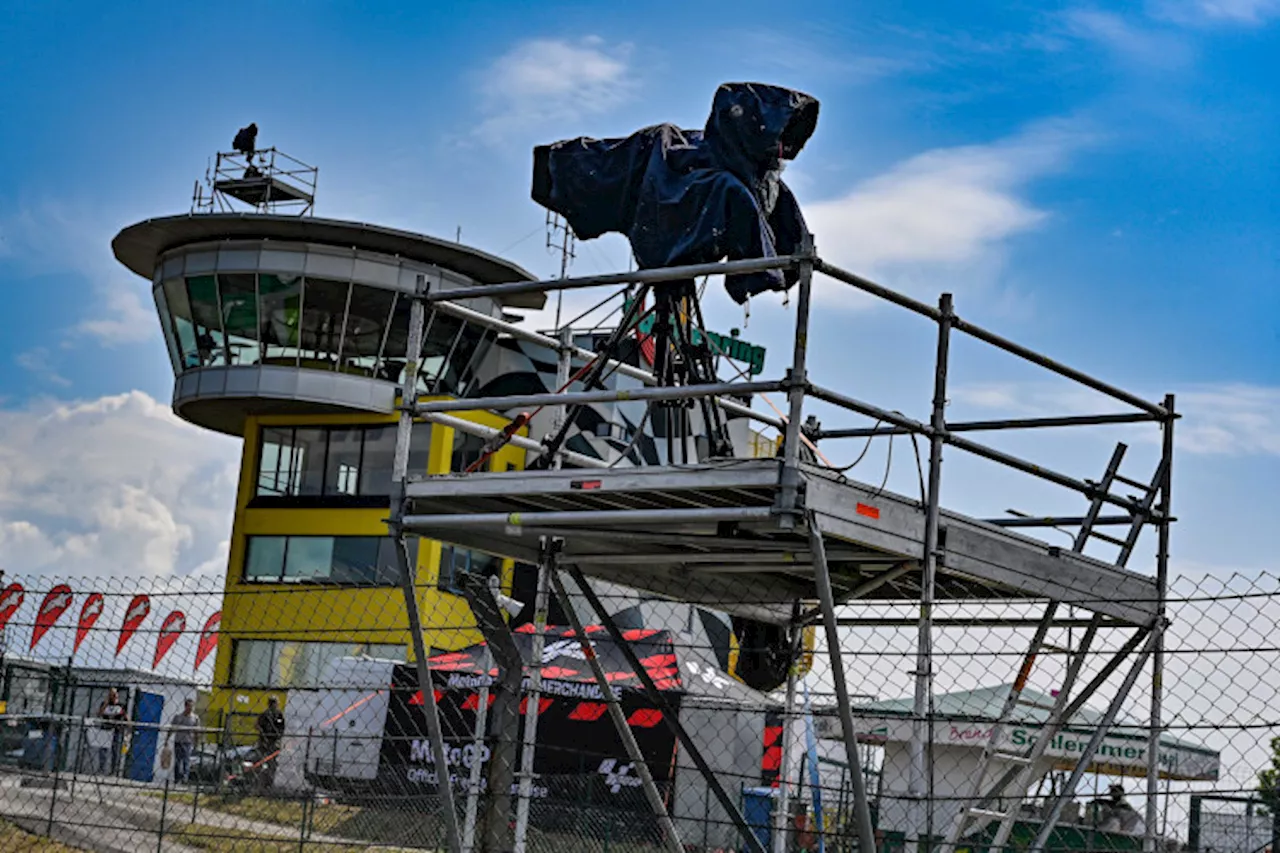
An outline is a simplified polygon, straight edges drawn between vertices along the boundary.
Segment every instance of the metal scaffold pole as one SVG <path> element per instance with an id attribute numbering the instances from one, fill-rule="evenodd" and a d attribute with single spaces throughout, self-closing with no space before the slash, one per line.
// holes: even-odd
<path id="1" fill-rule="evenodd" d="M 1163 425 L 1162 460 L 1159 507 L 1160 517 L 1158 529 L 1156 586 L 1158 599 L 1158 620 L 1154 630 L 1156 634 L 1152 656 L 1152 678 L 1150 702 L 1150 727 L 1147 758 L 1147 792 L 1144 841 L 1144 853 L 1154 853 L 1159 832 L 1157 800 L 1159 780 L 1159 751 L 1163 725 L 1164 638 L 1170 541 L 1173 429 L 1176 417 L 1174 394 L 1164 397 L 1163 407 L 1168 414 Z"/>
<path id="2" fill-rule="evenodd" d="M 413 422 L 413 409 L 417 401 L 417 378 L 422 347 L 425 312 L 422 299 L 426 292 L 425 276 L 419 275 L 416 280 L 415 295 L 410 307 L 409 327 L 401 404 L 393 463 L 389 528 L 397 543 L 396 551 L 409 631 L 415 658 L 418 686 L 423 698 L 423 705 L 437 778 L 437 788 L 448 848 L 453 853 L 463 853 L 443 734 L 431 676 L 416 590 L 416 566 L 410 557 L 403 525 L 405 490 Z"/>
<path id="3" fill-rule="evenodd" d="M 788 414 L 784 434 L 780 502 L 783 526 L 794 525 L 797 520 L 793 514 L 798 504 L 800 451 L 803 408 L 807 385 L 807 347 L 810 319 L 814 247 L 812 234 L 805 234 L 798 255 L 800 259 L 796 326 L 792 365 L 787 376 Z"/>
<path id="4" fill-rule="evenodd" d="M 813 556 L 817 591 L 819 595 L 837 705 L 854 797 L 854 817 L 857 830 L 860 853 L 876 850 L 872 823 L 862 763 L 857 746 L 857 733 L 844 671 L 835 612 L 835 602 L 823 537 L 815 518 L 811 515 L 809 519 L 809 534 Z"/>
<path id="5" fill-rule="evenodd" d="M 951 294 L 945 293 L 940 297 L 937 320 L 938 334 L 931 421 L 930 446 L 917 646 L 912 732 L 909 752 L 910 766 L 909 789 L 912 816 L 911 826 L 917 851 L 925 851 L 929 842 L 925 837 L 932 834 L 932 799 L 926 797 L 932 790 L 931 767 L 926 767 L 926 754 L 932 738 L 932 621 L 939 546 L 940 488 L 942 453 L 944 444 L 947 374 L 951 329 L 954 318 Z"/>
<path id="6" fill-rule="evenodd" d="M 531 659 L 528 664 L 530 675 L 526 706 L 526 722 L 523 734 L 515 832 L 515 853 L 525 853 L 531 803 L 538 724 L 541 710 L 541 671 L 551 588 L 550 573 L 554 560 L 553 550 L 561 548 L 561 540 L 542 537 L 537 572 Z M 564 390 L 569 381 L 572 353 L 572 336 L 569 327 L 559 329 L 559 348 L 556 387 Z M 567 405 L 558 407 L 555 429 L 559 429 L 568 413 Z M 562 467 L 564 454 L 558 452 L 551 461 L 551 468 L 556 471 Z"/>

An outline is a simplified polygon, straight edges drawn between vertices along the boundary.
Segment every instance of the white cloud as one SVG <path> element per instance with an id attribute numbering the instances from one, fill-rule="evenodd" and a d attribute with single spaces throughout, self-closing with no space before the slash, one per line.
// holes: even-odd
<path id="1" fill-rule="evenodd" d="M 159 326 L 153 309 L 144 306 L 141 295 L 136 288 L 118 282 L 113 286 L 100 289 L 103 309 L 96 316 L 81 321 L 72 328 L 72 334 L 87 334 L 108 345 L 135 343 L 148 340 L 157 334 Z"/>
<path id="2" fill-rule="evenodd" d="M 910 289 L 910 281 L 925 271 L 935 281 L 939 271 L 963 272 L 967 278 L 989 281 L 997 275 L 1005 247 L 1013 237 L 1042 225 L 1050 214 L 1027 201 L 1022 193 L 1032 181 L 1062 167 L 1073 150 L 1085 142 L 1089 136 L 1063 122 L 1050 122 L 996 143 L 937 149 L 918 154 L 863 182 L 839 198 L 804 204 L 805 213 L 822 258 L 862 274 L 888 279 L 889 286 Z"/>
<path id="3" fill-rule="evenodd" d="M 561 39 L 535 39 L 522 42 L 497 59 L 485 73 L 481 86 L 486 116 L 475 131 L 478 137 L 492 141 L 520 131 L 546 124 L 571 123 L 583 117 L 608 112 L 628 100 L 634 91 L 634 74 L 630 64 L 631 46 L 627 44 L 609 46 L 597 36 L 574 41 Z"/>
<path id="4" fill-rule="evenodd" d="M 1280 456 L 1280 387 L 1252 385 L 1245 383 L 1226 383 L 1217 385 L 1194 385 L 1179 390 L 1175 403 L 1183 417 L 1174 429 L 1179 451 L 1205 455 L 1256 456 Z M 1124 410 L 1123 404 L 1108 403 L 1100 394 L 1083 389 L 1067 389 L 1046 383 L 997 383 L 961 385 L 952 389 L 950 396 L 955 404 L 1017 416 L 1069 415 Z M 1159 401 L 1159 395 L 1149 394 L 1148 399 Z"/>
<path id="5" fill-rule="evenodd" d="M 164 404 L 136 391 L 87 401 L 35 401 L 18 408 L 0 409 L 0 566 L 12 575 L 78 576 L 159 577 L 209 570 L 210 561 L 225 559 L 225 543 L 231 520 L 239 452 L 236 442 L 181 422 Z"/>
<path id="6" fill-rule="evenodd" d="M 120 265 L 112 255 L 110 244 L 117 221 L 78 205 L 47 201 L 24 207 L 15 214 L 0 217 L 0 256 L 8 256 L 26 269 L 40 274 L 69 273 L 84 279 L 97 297 L 96 301 L 84 300 L 90 306 L 83 319 L 66 330 L 72 336 L 89 336 L 103 344 L 115 345 L 148 341 L 160 333 L 152 308 L 147 308 L 147 284 Z"/>
<path id="7" fill-rule="evenodd" d="M 1121 58 L 1143 67 L 1167 69 L 1184 65 L 1191 60 L 1191 46 L 1175 32 L 1139 25 L 1118 14 L 1089 9 L 1075 9 L 1067 12 L 1063 18 L 1069 35 L 1099 44 Z"/>
<path id="8" fill-rule="evenodd" d="M 1262 26 L 1280 14 L 1280 0 L 1167 0 L 1156 5 L 1154 15 L 1180 24 L 1198 26 L 1221 24 L 1229 25 Z"/>
<path id="9" fill-rule="evenodd" d="M 70 381 L 59 374 L 51 361 L 52 355 L 46 347 L 37 347 L 17 355 L 14 360 L 19 366 L 33 374 L 44 383 L 63 387 L 70 386 Z"/>

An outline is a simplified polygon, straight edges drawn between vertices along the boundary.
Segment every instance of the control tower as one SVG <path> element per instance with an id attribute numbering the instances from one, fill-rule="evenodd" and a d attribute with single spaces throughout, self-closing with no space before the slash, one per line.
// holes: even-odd
<path id="1" fill-rule="evenodd" d="M 375 225 L 314 216 L 315 170 L 271 148 L 254 154 L 220 153 L 189 214 L 148 219 L 122 229 L 111 244 L 119 263 L 150 282 L 174 377 L 172 410 L 187 422 L 243 440 L 219 645 L 215 663 L 213 711 L 229 714 L 233 728 L 248 730 L 271 694 L 315 687 L 330 660 L 354 653 L 404 659 L 410 644 L 393 540 L 386 530 L 398 411 L 405 380 L 411 296 L 419 284 L 453 289 L 534 280 L 519 266 L 464 244 Z M 427 318 L 414 386 L 421 401 L 452 401 L 501 389 L 543 393 L 555 390 L 558 340 L 524 329 L 517 315 L 543 307 L 545 294 L 531 293 L 444 303 Z M 506 591 L 533 611 L 534 568 L 484 551 L 419 538 L 410 545 L 427 643 L 435 649 L 459 649 L 480 640 L 459 584 L 465 574 L 497 576 Z M 535 443 L 529 436 L 547 428 L 547 414 L 511 431 L 518 409 L 466 408 L 415 425 L 407 463 L 415 474 L 522 469 Z M 657 444 L 625 405 L 601 405 L 568 444 L 581 458 L 605 464 L 629 454 L 639 460 Z M 726 617 L 703 612 L 689 624 L 734 668 L 738 645 Z M 638 596 L 610 595 L 634 625 L 671 617 Z M 590 335 L 573 337 L 569 363 L 577 370 L 589 356 Z M 641 387 L 640 379 L 619 374 L 607 383 L 614 388 Z M 484 444 L 505 429 L 512 439 L 487 455 Z"/>

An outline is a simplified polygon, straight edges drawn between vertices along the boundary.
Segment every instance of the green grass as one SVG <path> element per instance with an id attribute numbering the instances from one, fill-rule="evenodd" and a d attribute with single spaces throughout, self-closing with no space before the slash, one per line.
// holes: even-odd
<path id="1" fill-rule="evenodd" d="M 361 853 L 367 849 L 364 845 L 344 845 L 309 842 L 300 846 L 298 839 L 272 839 L 248 837 L 228 829 L 198 824 L 179 824 L 166 831 L 164 839 L 190 847 L 215 853 L 296 853 L 300 850 L 316 853 Z"/>
<path id="2" fill-rule="evenodd" d="M 81 849 L 71 847 L 25 831 L 11 823 L 0 819 L 0 849 L 8 853 L 82 853 Z"/>
<path id="3" fill-rule="evenodd" d="M 406 807 L 400 809 L 356 806 L 328 803 L 316 803 L 308 808 L 310 835 L 322 835 L 362 844 L 377 844 L 380 850 L 402 846 L 420 850 L 444 845 L 444 827 L 435 815 Z M 530 827 L 529 848 L 537 853 L 600 853 L 605 836 L 611 836 L 609 850 L 613 853 L 658 853 L 660 845 L 617 839 L 618 826 L 609 829 L 585 821 L 582 829 L 546 832 Z M 297 799 L 254 796 L 203 794 L 199 795 L 199 808 L 250 820 L 273 824 L 294 832 L 299 830 L 303 817 L 304 802 Z M 170 813 L 180 820 L 182 809 L 174 802 L 190 806 L 193 794 L 170 792 Z M 267 846 L 252 850 L 272 851 L 290 849 L 275 842 L 264 842 Z M 308 850 L 343 850 L 342 846 L 310 844 Z"/>

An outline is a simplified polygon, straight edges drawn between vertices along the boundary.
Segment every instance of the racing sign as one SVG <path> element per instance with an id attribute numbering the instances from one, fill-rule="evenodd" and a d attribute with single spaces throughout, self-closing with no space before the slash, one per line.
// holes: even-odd
<path id="1" fill-rule="evenodd" d="M 207 620 L 201 632 L 195 658 L 194 669 L 198 670 L 203 662 L 217 647 L 220 624 L 222 615 L 220 610 L 211 615 Z"/>
<path id="2" fill-rule="evenodd" d="M 40 606 L 35 619 L 29 649 L 33 650 L 43 637 L 71 605 L 73 598 L 72 589 L 67 585 L 61 584 L 54 587 L 47 593 Z"/>
<path id="3" fill-rule="evenodd" d="M 144 594 L 138 594 L 131 600 L 125 614 L 117 644 L 116 655 L 117 657 L 139 628 L 150 612 L 150 601 L 148 596 Z"/>
<path id="4" fill-rule="evenodd" d="M 152 669 L 156 668 L 184 631 L 186 627 L 185 615 L 182 611 L 174 610 L 163 621 L 157 637 L 157 643 L 153 660 Z"/>
<path id="5" fill-rule="evenodd" d="M 19 583 L 14 582 L 4 589 L 3 593 L 0 593 L 0 630 L 4 629 L 7 624 L 23 603 L 25 596 L 24 587 Z"/>
<path id="6" fill-rule="evenodd" d="M 74 655 L 101 615 L 104 608 L 104 598 L 101 593 L 95 592 L 89 595 L 82 606 L 73 648 Z"/>

